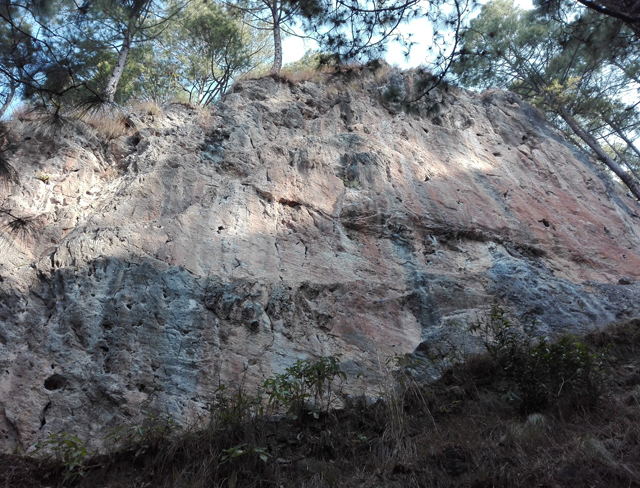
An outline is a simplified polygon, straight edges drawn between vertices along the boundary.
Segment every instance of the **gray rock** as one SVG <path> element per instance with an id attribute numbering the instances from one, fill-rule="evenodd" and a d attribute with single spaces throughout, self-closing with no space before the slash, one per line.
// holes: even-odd
<path id="1" fill-rule="evenodd" d="M 384 87 L 393 86 L 406 95 L 416 73 L 375 73 L 365 70 L 346 87 L 339 77 L 288 84 L 269 78 L 241 82 L 210 114 L 181 105 L 170 105 L 152 121 L 137 113 L 129 118 L 135 129 L 106 145 L 80 126 L 53 144 L 41 138 L 24 144 L 13 155 L 13 165 L 21 171 L 21 184 L 8 186 L 2 204 L 22 215 L 38 215 L 39 231 L 20 240 L 3 235 L 0 279 L 0 449 L 25 448 L 57 431 L 74 432 L 96 450 L 115 426 L 141 422 L 141 410 L 170 414 L 180 424 L 204 421 L 218 384 L 243 381 L 249 387 L 301 359 L 340 353 L 350 377 L 344 394 L 379 398 L 380 362 L 393 355 L 416 354 L 442 344 L 475 345 L 465 328 L 498 302 L 522 323 L 535 319 L 543 330 L 576 332 L 640 314 L 640 223 L 633 216 L 640 208 L 546 125 L 534 109 L 507 92 L 492 91 L 481 95 L 457 89 L 437 93 L 406 114 L 400 105 L 391 113 L 381 99 Z M 49 174 L 49 186 L 31 176 L 37 172 Z"/>

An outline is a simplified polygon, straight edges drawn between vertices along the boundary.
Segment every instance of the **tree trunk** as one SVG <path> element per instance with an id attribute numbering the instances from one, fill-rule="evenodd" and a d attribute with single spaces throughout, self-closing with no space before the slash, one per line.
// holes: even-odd
<path id="1" fill-rule="evenodd" d="M 605 121 L 613 130 L 627 145 L 636 155 L 640 156 L 640 152 L 633 143 L 620 128 L 618 125 L 605 118 Z M 638 181 L 640 181 L 640 175 L 628 161 L 612 146 L 611 146 L 614 150 L 620 159 L 620 160 L 624 162 L 627 168 L 628 168 Z"/>
<path id="2" fill-rule="evenodd" d="M 271 7 L 273 20 L 274 53 L 274 61 L 269 74 L 275 75 L 279 75 L 282 67 L 282 57 L 283 59 L 281 34 L 280 23 L 280 18 L 278 6 L 278 0 L 274 0 Z"/>
<path id="3" fill-rule="evenodd" d="M 576 0 L 581 4 L 601 14 L 613 17 L 623 21 L 632 29 L 636 36 L 640 38 L 640 3 L 635 0 Z"/>
<path id="4" fill-rule="evenodd" d="M 593 136 L 581 128 L 579 124 L 569 113 L 564 107 L 560 107 L 555 103 L 558 113 L 578 137 L 584 141 L 594 152 L 602 162 L 618 176 L 629 189 L 636 199 L 640 200 L 640 184 L 615 161 L 608 155 Z"/>
<path id="5" fill-rule="evenodd" d="M 640 156 L 640 151 L 634 144 L 626 135 L 620 127 L 615 123 L 614 123 L 606 118 L 605 117 L 605 121 L 614 131 L 627 145 L 627 146 L 639 156 Z"/>
<path id="6" fill-rule="evenodd" d="M 118 57 L 116 65 L 108 81 L 103 94 L 103 103 L 108 104 L 112 104 L 114 103 L 116 91 L 120 80 L 126 66 L 127 59 L 131 49 L 132 37 L 130 32 L 128 29 L 125 33 L 125 37 L 120 51 Z"/>
<path id="7" fill-rule="evenodd" d="M 16 91 L 16 86 L 11 81 L 10 90 L 10 91 L 5 101 L 1 107 L 0 108 L 0 119 L 3 117 L 7 109 L 8 109 L 12 102 Z"/>
<path id="8" fill-rule="evenodd" d="M 613 146 L 609 143 L 608 143 L 610 147 L 615 153 L 618 156 L 619 160 L 623 162 L 628 170 L 633 174 L 637 181 L 640 181 L 640 174 L 637 173 L 633 167 L 629 162 L 625 160 L 624 156 Z"/>

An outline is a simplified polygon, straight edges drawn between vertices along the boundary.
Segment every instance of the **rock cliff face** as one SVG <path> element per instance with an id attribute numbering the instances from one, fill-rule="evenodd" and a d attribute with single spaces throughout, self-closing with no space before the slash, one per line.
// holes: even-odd
<path id="1" fill-rule="evenodd" d="M 3 206 L 21 215 L 38 215 L 38 231 L 18 240 L 4 236 L 0 263 L 0 449 L 23 449 L 57 431 L 75 432 L 96 448 L 112 427 L 134 421 L 144 408 L 166 411 L 183 423 L 205 415 L 216 385 L 245 379 L 254 383 L 300 359 L 340 353 L 354 390 L 367 388 L 374 393 L 381 362 L 390 355 L 416 353 L 446 337 L 465 341 L 460 325 L 470 324 L 495 301 L 523 322 L 536 318 L 543 331 L 576 331 L 640 314 L 640 207 L 552 131 L 532 108 L 507 92 L 443 91 L 405 112 L 393 101 L 410 87 L 416 74 L 382 71 L 363 70 L 294 84 L 270 78 L 241 82 L 209 115 L 181 105 L 167 106 L 163 115 L 131 114 L 129 134 L 106 143 L 81 126 L 50 139 L 22 128 L 23 140 L 13 159 L 22 183 L 4 185 Z"/>

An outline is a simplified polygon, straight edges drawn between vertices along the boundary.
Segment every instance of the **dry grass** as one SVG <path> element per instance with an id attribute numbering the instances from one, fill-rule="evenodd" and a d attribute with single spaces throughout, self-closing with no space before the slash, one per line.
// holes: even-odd
<path id="1" fill-rule="evenodd" d="M 67 135 L 77 130 L 79 121 L 85 124 L 100 138 L 111 140 L 125 135 L 129 132 L 124 113 L 121 109 L 109 107 L 103 107 L 93 110 L 72 112 L 59 115 L 48 114 L 27 105 L 23 105 L 17 108 L 12 115 L 13 120 L 19 121 L 22 132 L 28 132 L 43 139 L 57 139 L 61 135 Z M 157 117 L 162 117 L 164 113 L 163 108 L 154 102 L 149 101 L 136 103 L 131 110 L 144 116 Z"/>
<path id="2" fill-rule="evenodd" d="M 44 141 L 54 141 L 59 140 L 61 136 L 69 136 L 77 132 L 82 132 L 87 127 L 100 138 L 110 140 L 128 134 L 122 111 L 114 108 L 100 108 L 95 110 L 67 112 L 58 114 L 45 112 L 39 109 L 23 104 L 16 109 L 11 116 L 14 123 L 14 130 L 21 134 L 26 134 Z"/>
<path id="3" fill-rule="evenodd" d="M 11 115 L 11 120 L 17 120 L 23 122 L 27 122 L 31 121 L 40 120 L 43 118 L 41 113 L 40 113 L 27 104 L 22 103 L 14 109 Z"/>
<path id="4" fill-rule="evenodd" d="M 394 68 L 389 64 L 384 61 L 379 61 L 375 67 L 374 76 L 374 80 L 378 85 L 382 85 L 386 83 L 390 74 L 394 71 Z"/>
<path id="5" fill-rule="evenodd" d="M 128 132 L 128 128 L 123 113 L 119 111 L 118 112 L 108 113 L 96 112 L 88 113 L 82 116 L 81 120 L 94 130 L 98 136 L 107 140 L 111 140 L 126 135 Z"/>
<path id="6" fill-rule="evenodd" d="M 307 81 L 321 82 L 327 75 L 336 75 L 354 72 L 364 68 L 362 64 L 354 62 L 348 63 L 338 66 L 332 64 L 322 65 L 312 63 L 307 66 L 301 66 L 296 63 L 283 67 L 276 78 L 290 83 L 295 84 Z M 255 80 L 271 76 L 267 68 L 248 72 L 239 78 L 238 82 L 250 80 Z"/>
<path id="7" fill-rule="evenodd" d="M 156 102 L 152 101 L 142 101 L 144 102 L 139 102 L 133 105 L 133 111 L 138 112 L 142 112 L 143 114 L 152 116 L 156 117 L 160 117 L 164 115 L 164 112 L 161 106 L 159 106 Z"/>
<path id="8" fill-rule="evenodd" d="M 196 111 L 198 124 L 201 127 L 206 130 L 209 130 L 211 127 L 213 115 L 212 108 L 210 107 L 195 106 L 194 109 Z"/>
<path id="9" fill-rule="evenodd" d="M 291 69 L 286 67 L 282 69 L 280 76 L 284 79 L 294 84 L 307 81 L 320 82 L 325 74 L 333 73 L 336 69 L 326 66 L 318 69 L 312 67 L 301 69 Z"/>
<path id="10" fill-rule="evenodd" d="M 604 385 L 597 404 L 578 405 L 570 412 L 559 402 L 548 404 L 543 410 L 523 415 L 508 393 L 498 366 L 487 357 L 474 357 L 445 371 L 440 381 L 426 385 L 417 382 L 405 367 L 382 366 L 380 399 L 373 403 L 364 398 L 351 399 L 342 410 L 322 413 L 317 420 L 309 415 L 294 419 L 260 415 L 249 395 L 239 389 L 213 414 L 217 420 L 205 427 L 144 440 L 147 450 L 136 458 L 133 443 L 112 454 L 92 459 L 78 486 L 111 488 L 140 487 L 391 487 L 640 487 L 640 320 L 634 320 L 586 335 L 582 340 L 593 348 L 608 347 Z M 25 469 L 34 463 L 27 458 L 0 456 L 5 487 L 60 486 L 60 471 L 51 465 L 41 471 Z"/>

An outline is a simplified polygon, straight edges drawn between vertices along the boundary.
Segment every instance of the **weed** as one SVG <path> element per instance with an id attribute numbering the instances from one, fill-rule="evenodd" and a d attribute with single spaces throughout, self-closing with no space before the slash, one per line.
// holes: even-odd
<path id="1" fill-rule="evenodd" d="M 47 451 L 51 452 L 56 462 L 63 469 L 63 482 L 72 481 L 85 475 L 84 463 L 88 456 L 92 455 L 86 448 L 83 442 L 76 435 L 66 432 L 49 435 L 46 440 L 40 442 L 35 445 L 35 450 L 30 454 L 35 455 Z"/>
<path id="2" fill-rule="evenodd" d="M 346 177 L 341 178 L 341 179 L 343 183 L 346 188 L 360 189 L 360 182 L 356 180 L 350 180 Z"/>
<path id="3" fill-rule="evenodd" d="M 129 426 L 119 426 L 106 435 L 104 439 L 114 449 L 120 448 L 131 449 L 135 449 L 135 458 L 139 457 L 147 452 L 156 448 L 164 441 L 168 439 L 172 432 L 179 429 L 174 420 L 169 414 L 165 414 L 155 415 L 143 409 L 142 413 L 145 417 L 142 423 Z"/>
<path id="4" fill-rule="evenodd" d="M 41 172 L 37 172 L 35 178 L 37 179 L 48 185 L 50 181 L 50 177 L 48 174 Z"/>
<path id="5" fill-rule="evenodd" d="M 262 462 L 267 462 L 270 456 L 264 447 L 253 447 L 246 444 L 240 444 L 229 448 L 225 449 L 221 452 L 223 453 L 221 458 L 222 462 L 229 462 L 246 455 L 257 455 Z"/>
<path id="6" fill-rule="evenodd" d="M 215 392 L 215 402 L 210 409 L 210 428 L 234 429 L 238 429 L 245 425 L 253 419 L 263 414 L 262 396 L 260 391 L 254 394 L 250 394 L 245 391 L 243 385 L 239 385 L 236 389 L 232 389 L 224 385 L 220 385 Z"/>

